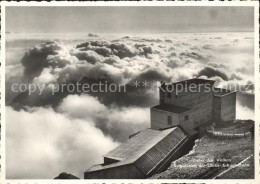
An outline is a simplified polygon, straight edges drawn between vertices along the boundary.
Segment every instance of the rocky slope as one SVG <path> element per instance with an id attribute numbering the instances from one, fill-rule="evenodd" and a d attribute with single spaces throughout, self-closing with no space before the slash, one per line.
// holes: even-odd
<path id="1" fill-rule="evenodd" d="M 197 140 L 193 149 L 190 153 L 175 161 L 171 165 L 166 171 L 155 175 L 150 178 L 157 179 L 196 179 L 217 178 L 234 179 L 232 178 L 250 179 L 254 178 L 254 160 L 253 162 L 254 154 L 254 141 L 250 137 L 238 139 L 230 140 L 225 140 L 213 139 L 206 136 L 198 140 Z"/>

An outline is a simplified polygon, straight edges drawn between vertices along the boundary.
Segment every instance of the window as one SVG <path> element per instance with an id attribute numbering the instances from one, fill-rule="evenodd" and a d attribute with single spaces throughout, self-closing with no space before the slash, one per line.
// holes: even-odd
<path id="1" fill-rule="evenodd" d="M 170 116 L 168 116 L 168 125 L 172 125 L 172 117 Z"/>
<path id="2" fill-rule="evenodd" d="M 185 121 L 189 120 L 189 115 L 185 115 L 184 118 Z"/>
<path id="3" fill-rule="evenodd" d="M 168 99 L 169 98 L 171 98 L 171 93 L 169 91 L 167 94 Z"/>

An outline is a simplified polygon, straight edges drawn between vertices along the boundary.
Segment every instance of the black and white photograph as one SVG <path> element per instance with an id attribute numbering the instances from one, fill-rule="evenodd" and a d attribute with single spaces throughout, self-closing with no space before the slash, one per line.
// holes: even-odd
<path id="1" fill-rule="evenodd" d="M 239 6 L 231 2 L 218 5 L 207 2 L 196 5 L 177 5 L 171 2 L 162 5 L 158 2 L 134 3 L 80 3 L 76 6 L 56 2 L 48 4 L 17 4 L 8 3 L 2 4 L 4 19 L 2 26 L 4 34 L 2 38 L 1 61 L 2 72 L 1 101 L 2 112 L 1 119 L 1 147 L 4 153 L 4 163 L 0 166 L 6 180 L 77 179 L 94 181 L 101 179 L 136 179 L 157 180 L 228 179 L 249 179 L 253 181 L 257 178 L 255 172 L 260 162 L 256 159 L 256 146 L 259 145 L 258 125 L 256 104 L 259 91 L 259 66 L 257 58 L 259 30 L 257 13 L 259 7 L 257 2 L 245 2 Z"/>

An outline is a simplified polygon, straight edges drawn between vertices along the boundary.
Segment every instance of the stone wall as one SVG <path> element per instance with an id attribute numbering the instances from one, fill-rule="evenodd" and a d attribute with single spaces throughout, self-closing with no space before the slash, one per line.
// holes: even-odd
<path id="1" fill-rule="evenodd" d="M 234 92 L 229 94 L 228 94 L 222 97 L 221 98 L 221 120 L 223 121 L 227 121 L 234 120 L 236 117 L 236 93 Z"/>
<path id="2" fill-rule="evenodd" d="M 213 119 L 213 91 L 208 90 L 205 85 L 200 85 L 195 88 L 189 89 L 185 89 L 181 91 L 178 91 L 178 92 L 174 90 L 168 94 L 170 92 L 160 92 L 160 103 L 174 104 L 174 105 L 187 107 L 188 108 L 192 108 L 192 113 L 191 117 L 194 123 L 194 127 L 197 127 L 206 122 L 212 119 Z"/>

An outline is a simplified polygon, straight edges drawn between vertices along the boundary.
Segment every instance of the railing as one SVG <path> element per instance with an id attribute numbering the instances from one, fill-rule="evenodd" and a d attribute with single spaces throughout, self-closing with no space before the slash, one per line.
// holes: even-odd
<path id="1" fill-rule="evenodd" d="M 233 133 L 232 131 L 228 132 L 223 132 L 214 130 L 214 127 L 210 126 L 212 127 L 207 127 L 206 130 L 206 135 L 213 138 L 223 139 L 227 140 L 225 139 L 232 139 L 245 138 L 251 136 L 251 133 L 249 132 L 239 133 L 235 133 L 235 130 Z"/>

